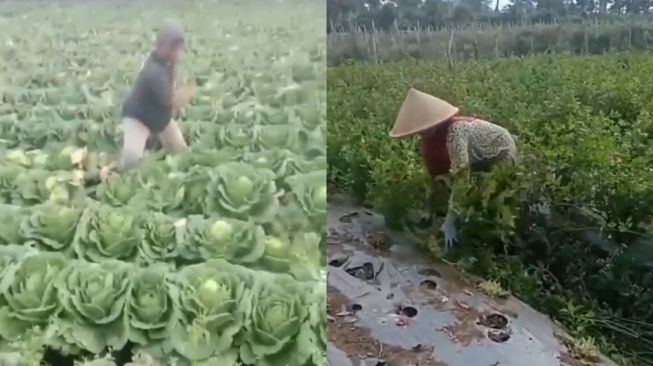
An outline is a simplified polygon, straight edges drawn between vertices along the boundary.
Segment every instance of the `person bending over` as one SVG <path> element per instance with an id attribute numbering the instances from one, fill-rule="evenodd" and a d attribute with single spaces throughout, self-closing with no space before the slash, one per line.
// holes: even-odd
<path id="1" fill-rule="evenodd" d="M 500 162 L 515 162 L 517 158 L 517 149 L 513 137 L 505 128 L 477 118 L 458 115 L 460 109 L 445 101 L 411 87 L 400 109 L 393 128 L 389 134 L 393 138 L 404 138 L 417 135 L 421 137 L 421 155 L 432 182 L 431 195 L 435 194 L 435 183 L 440 177 L 447 176 L 453 180 L 466 170 L 485 171 Z M 453 182 L 449 183 L 451 191 L 446 218 L 440 229 L 444 233 L 446 249 L 450 249 L 457 240 L 456 216 L 453 210 Z M 429 223 L 434 220 L 434 206 L 430 205 Z"/>

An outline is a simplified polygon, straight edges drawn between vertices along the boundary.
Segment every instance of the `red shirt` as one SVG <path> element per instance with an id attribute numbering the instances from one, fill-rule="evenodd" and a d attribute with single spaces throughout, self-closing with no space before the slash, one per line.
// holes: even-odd
<path id="1" fill-rule="evenodd" d="M 455 123 L 466 122 L 475 119 L 471 117 L 453 117 L 435 128 L 431 135 L 421 138 L 421 148 L 422 158 L 430 175 L 433 176 L 448 174 L 451 167 L 451 162 L 447 145 L 447 137 L 450 127 Z"/>

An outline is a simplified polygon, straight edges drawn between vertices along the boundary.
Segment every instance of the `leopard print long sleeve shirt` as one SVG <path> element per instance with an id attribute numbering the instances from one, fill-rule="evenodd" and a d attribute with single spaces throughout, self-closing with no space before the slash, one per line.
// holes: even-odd
<path id="1" fill-rule="evenodd" d="M 429 172 L 432 176 L 447 174 L 454 174 L 468 167 L 474 170 L 484 170 L 490 167 L 494 162 L 510 160 L 515 161 L 517 157 L 517 149 L 513 137 L 505 128 L 480 119 L 469 117 L 454 117 L 449 121 L 435 128 L 430 135 L 422 137 L 422 156 Z"/>

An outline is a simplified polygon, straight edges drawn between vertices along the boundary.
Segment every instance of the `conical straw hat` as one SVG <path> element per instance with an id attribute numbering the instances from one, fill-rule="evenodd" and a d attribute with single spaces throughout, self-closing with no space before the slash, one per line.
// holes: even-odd
<path id="1" fill-rule="evenodd" d="M 389 135 L 394 138 L 398 138 L 410 136 L 424 131 L 446 121 L 458 113 L 459 109 L 445 101 L 428 94 L 415 89 L 411 87 L 401 107 L 392 130 Z"/>

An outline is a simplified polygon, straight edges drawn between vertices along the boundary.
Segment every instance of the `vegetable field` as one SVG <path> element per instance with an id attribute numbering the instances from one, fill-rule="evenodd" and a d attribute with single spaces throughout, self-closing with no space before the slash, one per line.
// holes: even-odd
<path id="1" fill-rule="evenodd" d="M 132 365 L 307 366 L 324 364 L 326 345 L 326 287 L 323 276 L 326 209 L 326 109 L 323 4 L 304 0 L 252 2 L 196 1 L 147 2 L 67 2 L 10 4 L 0 15 L 2 34 L 0 73 L 0 148 L 4 158 L 0 163 L 0 365 L 7 365 Z M 178 117 L 191 151 L 177 156 L 163 156 L 154 145 L 139 170 L 118 176 L 106 174 L 119 157 L 122 140 L 119 114 L 121 103 L 151 47 L 155 30 L 163 19 L 171 16 L 180 20 L 188 32 L 188 45 L 180 83 L 195 82 L 199 89 L 193 101 Z"/>
<path id="2" fill-rule="evenodd" d="M 649 350 L 653 340 L 651 306 L 653 299 L 651 269 L 653 257 L 653 182 L 651 141 L 653 105 L 653 63 L 649 55 L 618 54 L 595 57 L 544 56 L 450 65 L 428 62 L 405 61 L 380 65 L 349 63 L 328 70 L 328 127 L 329 183 L 334 189 L 351 191 L 357 198 L 383 212 L 388 226 L 417 234 L 435 257 L 443 256 L 437 230 L 422 232 L 413 225 L 425 213 L 428 181 L 420 160 L 417 140 L 391 140 L 387 134 L 410 85 L 460 104 L 465 114 L 476 115 L 509 128 L 515 134 L 522 158 L 516 167 L 497 169 L 487 174 L 473 174 L 465 181 L 455 183 L 455 209 L 461 217 L 460 234 L 461 243 L 445 257 L 461 268 L 493 280 L 542 311 L 561 321 L 586 345 L 598 346 L 622 365 L 653 365 Z M 445 207 L 449 192 L 443 187 L 440 196 Z"/>

